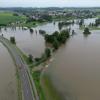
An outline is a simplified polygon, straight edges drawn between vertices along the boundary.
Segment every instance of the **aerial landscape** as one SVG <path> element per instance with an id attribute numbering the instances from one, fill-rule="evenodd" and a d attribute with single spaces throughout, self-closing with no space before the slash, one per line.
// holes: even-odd
<path id="1" fill-rule="evenodd" d="M 0 2 L 0 80 L 1 78 L 0 85 L 0 100 L 99 100 L 100 96 L 100 1 L 98 0 L 50 0 L 22 0 L 24 1 L 18 0 L 4 0 Z"/>

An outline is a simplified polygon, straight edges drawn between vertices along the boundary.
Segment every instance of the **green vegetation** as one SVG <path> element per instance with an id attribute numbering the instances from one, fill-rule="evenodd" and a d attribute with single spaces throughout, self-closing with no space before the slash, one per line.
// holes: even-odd
<path id="1" fill-rule="evenodd" d="M 88 26 L 89 30 L 100 30 L 100 27 L 92 26 Z M 80 30 L 84 30 L 86 28 L 83 24 L 80 28 Z"/>
<path id="2" fill-rule="evenodd" d="M 45 35 L 47 33 L 43 30 L 39 30 L 39 33 L 43 35 Z"/>
<path id="3" fill-rule="evenodd" d="M 61 30 L 63 26 L 67 26 L 73 24 L 74 24 L 74 19 L 73 21 L 69 21 L 59 22 L 58 24 L 59 30 Z"/>
<path id="4" fill-rule="evenodd" d="M 12 15 L 14 14 L 10 12 L 0 12 L 0 26 L 7 26 L 7 25 L 18 21 L 22 21 L 26 20 L 26 17 L 21 15 L 15 16 L 16 15 Z"/>
<path id="5" fill-rule="evenodd" d="M 95 20 L 95 26 L 99 26 L 100 24 L 100 18 L 99 18 Z"/>
<path id="6" fill-rule="evenodd" d="M 46 56 L 48 59 L 51 55 L 51 51 L 50 48 L 46 48 L 45 51 Z"/>
<path id="7" fill-rule="evenodd" d="M 79 26 L 81 27 L 84 23 L 84 19 L 81 19 L 79 22 Z"/>
<path id="8" fill-rule="evenodd" d="M 31 64 L 33 61 L 33 56 L 30 54 L 29 53 L 28 59 Z"/>
<path id="9" fill-rule="evenodd" d="M 16 44 L 15 37 L 10 37 L 10 41 L 12 44 Z"/>
<path id="10" fill-rule="evenodd" d="M 70 17 L 66 16 L 68 17 L 61 15 L 63 16 L 57 15 L 59 16 L 53 16 L 53 20 L 58 21 L 63 21 L 76 19 L 76 17 L 72 16 L 68 16 Z"/>
<path id="11" fill-rule="evenodd" d="M 95 20 L 95 23 L 91 23 L 87 26 L 89 29 L 90 30 L 100 30 L 100 26 L 99 28 L 100 22 L 100 18 L 99 18 Z M 83 30 L 87 27 L 86 26 L 82 24 L 81 26 L 80 24 L 80 29 Z"/>
<path id="12" fill-rule="evenodd" d="M 19 75 L 18 70 L 16 67 L 16 72 L 17 82 L 17 86 L 18 96 L 18 100 L 22 100 L 22 90 L 21 87 L 22 89 L 21 82 Z"/>
<path id="13" fill-rule="evenodd" d="M 41 87 L 40 79 L 41 71 L 37 71 L 33 72 L 32 76 L 35 82 L 35 86 L 36 85 L 39 96 L 40 100 L 46 100 L 45 97 L 44 93 Z"/>
<path id="14" fill-rule="evenodd" d="M 70 36 L 70 34 L 68 30 L 62 30 L 60 33 L 56 31 L 57 32 L 55 32 L 51 35 L 46 34 L 45 37 L 45 39 L 46 43 L 50 43 L 54 49 L 58 49 L 60 45 L 65 43 L 66 41 Z"/>
<path id="15" fill-rule="evenodd" d="M 38 92 L 40 100 L 45 100 L 45 96 L 43 91 L 41 87 L 40 80 L 41 71 L 38 71 L 32 72 L 33 67 L 37 66 L 46 61 L 51 55 L 51 50 L 48 48 L 46 48 L 44 54 L 39 58 L 35 58 L 34 62 L 33 59 L 32 55 L 30 55 L 27 57 L 20 49 L 16 47 L 16 51 L 17 49 L 20 54 L 20 56 L 21 54 L 23 58 L 29 66 L 30 70 L 32 74 L 32 76 L 33 78 Z"/>
<path id="16" fill-rule="evenodd" d="M 51 78 L 47 75 L 43 75 L 41 81 L 42 86 L 43 90 L 46 95 L 46 97 L 45 95 L 46 100 L 64 100 L 63 96 L 60 94 L 59 93 L 56 88 L 55 88 L 51 82 L 53 82 L 49 79 Z"/>
<path id="17" fill-rule="evenodd" d="M 32 32 L 33 34 L 34 30 L 30 28 L 30 30 L 29 28 L 31 34 Z"/>
<path id="18" fill-rule="evenodd" d="M 45 22 L 33 21 L 29 22 L 25 21 L 27 22 L 21 24 L 21 26 L 24 26 L 29 28 L 34 27 L 35 27 L 40 24 L 43 24 Z"/>
<path id="19" fill-rule="evenodd" d="M 30 28 L 33 27 L 34 27 L 47 21 L 32 20 L 30 22 L 28 17 L 24 15 L 11 12 L 0 12 L 0 26 L 8 26 L 12 24 L 13 22 L 15 26 L 16 25 Z"/>
<path id="20" fill-rule="evenodd" d="M 92 33 L 88 30 L 90 29 L 86 27 L 84 30 L 83 34 L 86 35 L 88 35 Z"/>

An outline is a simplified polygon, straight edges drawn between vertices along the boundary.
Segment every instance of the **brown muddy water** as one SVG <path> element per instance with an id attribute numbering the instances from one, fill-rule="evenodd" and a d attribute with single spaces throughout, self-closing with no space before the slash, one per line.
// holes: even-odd
<path id="1" fill-rule="evenodd" d="M 82 33 L 84 32 L 80 30 L 79 31 L 79 26 L 75 24 L 76 25 L 70 26 L 68 26 L 75 30 L 76 34 L 67 41 L 66 44 L 61 47 L 60 48 L 55 54 L 53 57 L 53 60 L 45 72 L 49 77 L 51 81 L 51 83 L 56 91 L 58 91 L 63 98 L 65 98 L 61 100 L 99 100 L 100 96 L 100 31 L 92 31 L 91 30 L 92 34 L 88 36 L 84 36 Z M 49 34 L 57 30 L 59 30 L 58 27 L 57 22 L 55 26 L 53 23 L 47 23 L 49 24 L 39 26 L 33 29 L 38 31 L 36 32 L 38 33 L 34 32 L 33 34 L 30 34 L 29 30 L 26 30 L 24 31 L 18 28 L 14 31 L 9 28 L 5 31 L 2 29 L 1 35 L 2 34 L 9 39 L 10 36 L 15 36 L 18 47 L 27 54 L 32 54 L 34 58 L 35 57 L 39 57 L 44 51 L 45 47 L 45 43 L 44 39 L 38 32 L 39 29 L 43 29 L 44 30 Z M 87 26 L 90 22 L 94 22 L 94 19 L 88 19 L 84 21 Z"/>
<path id="2" fill-rule="evenodd" d="M 22 30 L 22 28 L 18 28 L 17 26 L 16 30 L 12 30 L 11 28 L 7 28 L 7 30 L 6 30 L 3 28 L 0 33 L 1 34 L 5 35 L 3 36 L 5 37 L 9 39 L 10 39 L 11 36 L 14 36 L 16 40 L 17 46 L 24 52 L 28 55 L 31 54 L 34 56 L 32 57 L 40 57 L 42 53 L 43 55 L 45 48 L 45 41 L 42 35 L 39 34 L 39 29 L 45 30 L 48 34 L 50 34 L 57 30 L 59 30 L 58 28 L 58 24 L 57 22 L 55 26 L 53 23 L 49 23 L 47 24 L 38 26 L 35 28 L 33 28 L 34 30 L 33 34 L 32 32 L 31 34 L 29 30 Z"/>
<path id="3" fill-rule="evenodd" d="M 16 73 L 16 69 L 15 65 L 14 65 L 11 57 L 5 47 L 0 43 L 0 100 L 18 100 L 17 90 L 17 86 Z"/>
<path id="4" fill-rule="evenodd" d="M 82 33 L 82 31 L 78 31 L 78 34 L 72 37 L 67 41 L 66 45 L 61 47 L 57 52 L 54 57 L 54 61 L 50 64 L 46 71 L 46 74 L 49 75 L 50 79 L 51 79 L 53 84 L 57 91 L 58 91 L 63 95 L 64 99 L 65 100 L 99 100 L 100 96 L 100 31 L 92 31 L 92 34 L 87 37 L 84 37 Z"/>

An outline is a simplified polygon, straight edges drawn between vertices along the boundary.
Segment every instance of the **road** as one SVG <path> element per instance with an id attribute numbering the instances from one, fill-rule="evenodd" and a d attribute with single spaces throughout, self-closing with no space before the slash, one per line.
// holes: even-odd
<path id="1" fill-rule="evenodd" d="M 26 63 L 23 59 L 21 55 L 18 51 L 19 50 L 16 50 L 15 46 L 10 43 L 10 41 L 5 38 L 1 36 L 0 37 L 0 41 L 8 50 L 13 58 L 14 61 L 17 67 L 20 77 L 22 88 L 23 100 L 39 100 L 39 98 L 34 82 L 32 76 L 31 77 L 29 69 Z"/>

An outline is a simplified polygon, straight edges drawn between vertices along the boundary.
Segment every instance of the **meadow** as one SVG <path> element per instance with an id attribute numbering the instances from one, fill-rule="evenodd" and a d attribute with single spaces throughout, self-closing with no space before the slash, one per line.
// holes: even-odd
<path id="1" fill-rule="evenodd" d="M 16 16 L 12 13 L 10 12 L 0 12 L 0 26 L 5 26 L 9 24 L 9 23 L 13 23 L 17 21 L 23 21 L 27 18 L 26 17 L 22 15 Z"/>

